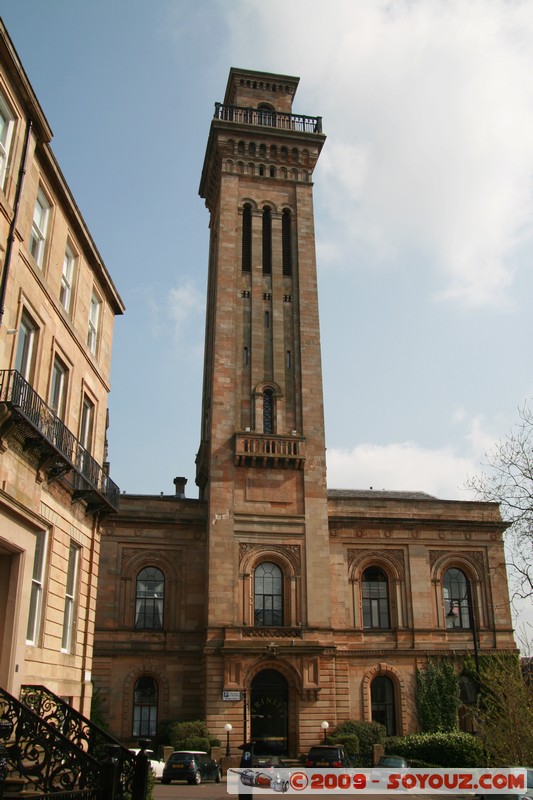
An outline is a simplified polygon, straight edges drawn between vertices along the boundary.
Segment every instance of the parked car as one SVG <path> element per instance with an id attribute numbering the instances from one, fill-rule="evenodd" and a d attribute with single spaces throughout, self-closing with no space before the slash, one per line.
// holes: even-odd
<path id="1" fill-rule="evenodd" d="M 351 761 L 347 755 L 345 749 L 342 745 L 322 745 L 311 747 L 306 758 L 306 767 L 351 767 Z"/>
<path id="2" fill-rule="evenodd" d="M 207 752 L 203 751 L 174 751 L 167 761 L 164 767 L 161 780 L 161 784 L 170 784 L 172 780 L 179 781 L 186 781 L 190 784 L 199 784 L 204 780 L 212 780 L 218 783 L 222 780 L 222 768 L 216 760 L 210 758 Z"/>
<path id="3" fill-rule="evenodd" d="M 408 763 L 406 759 L 400 756 L 394 755 L 384 755 L 379 758 L 376 767 L 391 768 L 408 768 Z"/>
<path id="4" fill-rule="evenodd" d="M 524 791 L 519 794 L 514 793 L 512 794 L 488 794 L 486 795 L 476 794 L 476 800 L 533 800 L 533 768 L 526 768 L 527 771 L 526 776 L 526 787 Z M 505 766 L 501 769 L 512 769 L 512 767 Z"/>
<path id="5" fill-rule="evenodd" d="M 165 761 L 155 758 L 155 753 L 151 750 L 145 750 L 146 753 L 150 761 L 150 765 L 151 769 L 154 774 L 156 779 L 160 779 L 162 777 Z M 129 751 L 136 755 L 141 751 L 137 748 L 133 748 Z"/>

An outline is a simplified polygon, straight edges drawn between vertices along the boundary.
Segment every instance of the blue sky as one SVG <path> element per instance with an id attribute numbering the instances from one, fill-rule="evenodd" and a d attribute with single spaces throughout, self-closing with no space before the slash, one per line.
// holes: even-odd
<path id="1" fill-rule="evenodd" d="M 464 480 L 480 469 L 486 451 L 517 421 L 517 408 L 532 396 L 533 201 L 533 2 L 493 0 L 395 0 L 394 4 L 372 0 L 268 0 L 3 0 L 1 14 L 54 132 L 53 149 L 128 310 L 116 322 L 113 356 L 109 443 L 112 478 L 128 493 L 172 493 L 175 475 L 188 477 L 187 496 L 196 497 L 194 462 L 199 440 L 208 232 L 208 214 L 197 192 L 214 101 L 222 101 L 230 66 L 301 76 L 294 111 L 322 117 L 327 141 L 315 174 L 315 202 L 329 487 L 423 490 L 444 498 L 468 499 Z"/>

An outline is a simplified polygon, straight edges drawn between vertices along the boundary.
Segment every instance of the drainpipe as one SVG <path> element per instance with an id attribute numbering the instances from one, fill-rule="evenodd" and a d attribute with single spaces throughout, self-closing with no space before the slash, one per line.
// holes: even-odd
<path id="1" fill-rule="evenodd" d="M 91 623 L 91 617 L 95 614 L 96 598 L 96 589 L 98 565 L 97 566 L 96 542 L 97 536 L 101 536 L 101 531 L 98 514 L 94 514 L 91 526 L 91 543 L 89 553 L 88 578 L 86 604 L 84 624 L 85 628 L 83 640 L 81 679 L 80 706 L 79 711 L 87 717 L 90 717 L 90 707 L 86 709 L 85 704 L 88 698 L 87 684 L 92 682 L 92 666 L 94 642 L 94 628 L 96 623 L 93 623 L 92 635 L 89 635 L 89 627 Z M 95 605 L 91 610 L 91 602 L 94 598 Z M 91 654 L 88 653 L 91 645 Z M 80 562 L 80 572 L 82 566 Z"/>
<path id="2" fill-rule="evenodd" d="M 15 233 L 24 179 L 26 171 L 26 163 L 29 146 L 29 139 L 33 124 L 30 118 L 26 127 L 25 136 L 20 168 L 17 183 L 13 215 L 9 231 L 4 262 L 4 268 L 2 274 L 0 286 L 0 327 L 2 323 L 5 307 L 5 299 L 13 246 L 15 239 Z"/>

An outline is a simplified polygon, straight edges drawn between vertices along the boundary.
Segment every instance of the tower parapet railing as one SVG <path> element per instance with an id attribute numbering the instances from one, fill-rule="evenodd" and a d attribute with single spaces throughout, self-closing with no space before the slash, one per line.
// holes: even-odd
<path id="1" fill-rule="evenodd" d="M 322 134 L 322 117 L 285 113 L 263 108 L 250 108 L 224 104 L 216 102 L 214 118 L 224 121 L 257 126 L 263 126 L 299 132 Z"/>
<path id="2" fill-rule="evenodd" d="M 240 466 L 270 466 L 293 469 L 303 469 L 305 458 L 305 439 L 295 435 L 285 436 L 246 432 L 235 434 L 235 465 Z"/>

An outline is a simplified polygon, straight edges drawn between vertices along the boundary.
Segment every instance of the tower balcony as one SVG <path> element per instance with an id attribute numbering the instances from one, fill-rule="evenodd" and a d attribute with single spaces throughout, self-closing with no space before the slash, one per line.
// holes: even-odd
<path id="1" fill-rule="evenodd" d="M 318 134 L 322 134 L 322 117 L 315 117 L 285 113 L 263 108 L 247 108 L 219 103 L 215 103 L 215 111 L 214 118 L 224 121 L 256 126 L 264 126 L 283 130 Z"/>
<path id="2" fill-rule="evenodd" d="M 0 440 L 10 436 L 15 440 L 17 449 L 26 454 L 31 454 L 36 461 L 36 469 L 46 475 L 49 482 L 60 479 L 72 493 L 72 501 L 85 500 L 87 504 L 87 513 L 109 514 L 118 510 L 120 491 L 107 472 L 89 453 L 63 422 L 50 408 L 17 370 L 0 370 Z"/>
<path id="3" fill-rule="evenodd" d="M 246 432 L 235 434 L 235 454 L 234 458 L 236 466 L 263 467 L 301 470 L 304 466 L 305 458 L 305 439 L 296 435 L 288 436 L 282 436 Z"/>

